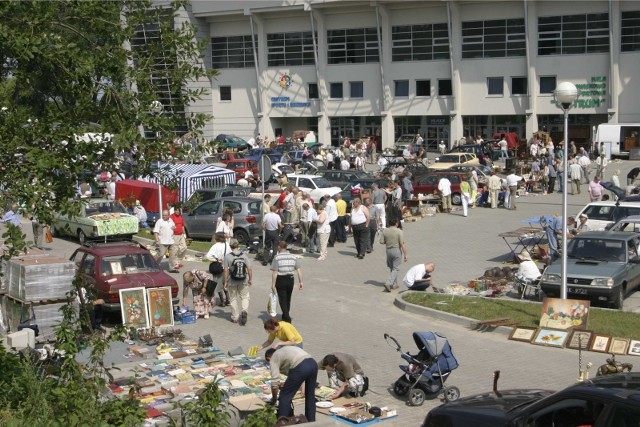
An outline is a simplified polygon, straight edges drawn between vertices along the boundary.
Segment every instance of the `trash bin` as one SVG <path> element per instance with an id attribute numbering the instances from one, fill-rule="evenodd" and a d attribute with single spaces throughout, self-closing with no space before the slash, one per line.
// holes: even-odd
<path id="1" fill-rule="evenodd" d="M 515 157 L 509 157 L 511 158 L 507 158 L 505 162 L 505 168 L 508 172 L 509 171 L 517 167 L 517 163 L 518 159 Z"/>

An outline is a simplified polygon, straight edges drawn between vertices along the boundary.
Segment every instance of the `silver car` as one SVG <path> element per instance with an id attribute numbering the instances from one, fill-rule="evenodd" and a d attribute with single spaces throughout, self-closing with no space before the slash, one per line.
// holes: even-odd
<path id="1" fill-rule="evenodd" d="M 234 223 L 233 236 L 238 240 L 240 244 L 246 245 L 258 239 L 262 233 L 261 226 L 262 218 L 260 210 L 261 200 L 248 197 L 231 197 L 227 198 L 220 198 L 206 201 L 202 203 L 188 213 L 184 215 L 184 225 L 187 236 L 191 238 L 209 240 L 215 232 L 217 220 L 224 212 L 226 208 L 232 209 L 234 213 Z"/>

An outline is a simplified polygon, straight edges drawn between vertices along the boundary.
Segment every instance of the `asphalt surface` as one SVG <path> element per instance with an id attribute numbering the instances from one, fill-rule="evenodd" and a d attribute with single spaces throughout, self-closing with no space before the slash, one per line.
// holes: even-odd
<path id="1" fill-rule="evenodd" d="M 491 390 L 494 370 L 501 370 L 499 389 L 526 388 L 560 389 L 574 382 L 578 376 L 578 351 L 543 347 L 508 340 L 503 334 L 473 331 L 455 323 L 401 310 L 393 304 L 398 292 L 386 293 L 382 289 L 387 275 L 384 247 L 376 243 L 375 251 L 361 260 L 357 259 L 352 237 L 347 242 L 330 248 L 326 262 L 317 262 L 314 256 L 303 256 L 304 289 L 294 291 L 291 314 L 293 322 L 304 338 L 304 349 L 317 359 L 332 351 L 348 352 L 357 358 L 370 379 L 370 390 L 365 399 L 376 406 L 387 406 L 398 409 L 399 417 L 385 422 L 386 426 L 419 426 L 429 409 L 442 403 L 441 399 L 434 396 L 419 407 L 412 407 L 392 393 L 393 382 L 402 374 L 398 367 L 403 361 L 399 354 L 384 341 L 383 334 L 387 333 L 395 337 L 407 351 L 417 351 L 411 335 L 415 331 L 437 331 L 447 336 L 460 366 L 451 375 L 446 385 L 456 385 L 463 396 Z M 428 261 L 435 262 L 434 285 L 441 286 L 456 282 L 464 283 L 483 274 L 487 268 L 501 265 L 510 258 L 509 248 L 497 234 L 527 225 L 523 220 L 540 216 L 561 214 L 561 194 L 531 195 L 517 198 L 517 210 L 471 208 L 467 219 L 458 212 L 427 217 L 417 222 L 403 224 L 410 260 L 401 267 L 400 279 L 411 266 Z M 230 323 L 230 309 L 216 307 L 209 320 L 199 319 L 196 324 L 179 326 L 192 339 L 210 333 L 215 346 L 227 350 L 241 345 L 245 350 L 264 341 L 266 337 L 261 322 L 268 318 L 267 301 L 271 280 L 270 269 L 254 261 L 253 266 L 254 276 L 248 322 L 245 327 Z M 77 244 L 69 240 L 57 239 L 48 247 L 59 255 L 70 256 Z M 582 195 L 569 196 L 569 212 L 575 214 L 589 201 L 587 192 L 583 190 Z M 608 177 L 617 169 L 621 169 L 621 183 L 626 183 L 626 174 L 637 162 L 625 161 L 609 165 Z M 592 376 L 600 364 L 605 363 L 606 354 L 583 352 L 583 362 L 593 362 Z M 625 300 L 625 310 L 640 313 L 640 293 L 635 293 Z M 124 368 L 136 363 L 123 358 L 120 351 L 115 351 L 109 357 Z M 344 425 L 319 413 L 317 425 Z M 182 271 L 189 269 L 207 269 L 207 264 L 199 262 L 186 262 Z M 639 363 L 630 356 L 616 358 L 622 362 Z M 320 371 L 319 382 L 327 384 L 326 376 Z M 181 273 L 173 275 L 182 287 Z M 25 221 L 25 232 L 30 236 L 30 228 Z"/>

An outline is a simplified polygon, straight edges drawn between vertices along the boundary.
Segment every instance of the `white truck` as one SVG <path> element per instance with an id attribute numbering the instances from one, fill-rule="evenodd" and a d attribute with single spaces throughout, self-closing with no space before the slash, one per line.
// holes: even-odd
<path id="1" fill-rule="evenodd" d="M 615 157 L 628 157 L 632 148 L 640 148 L 640 143 L 639 139 L 640 131 L 640 123 L 606 123 L 598 125 L 595 138 L 598 148 L 603 143 L 608 156 Z"/>

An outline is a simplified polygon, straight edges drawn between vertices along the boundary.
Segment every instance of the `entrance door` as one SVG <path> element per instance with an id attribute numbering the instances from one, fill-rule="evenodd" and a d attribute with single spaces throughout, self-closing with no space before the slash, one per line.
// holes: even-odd
<path id="1" fill-rule="evenodd" d="M 356 128 L 360 129 L 359 128 L 359 117 L 336 117 L 330 119 L 331 127 L 331 146 L 338 146 L 338 141 L 341 134 L 344 137 L 348 137 L 354 142 L 356 134 Z"/>

